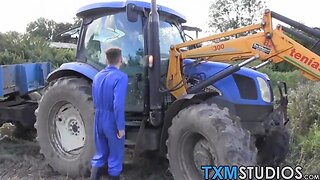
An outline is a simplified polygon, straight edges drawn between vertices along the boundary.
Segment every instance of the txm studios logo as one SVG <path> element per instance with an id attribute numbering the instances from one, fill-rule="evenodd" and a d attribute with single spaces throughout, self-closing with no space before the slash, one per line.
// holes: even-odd
<path id="1" fill-rule="evenodd" d="M 298 179 L 313 180 L 320 180 L 320 174 L 305 174 L 302 172 L 303 168 L 299 166 L 293 168 L 289 166 L 281 167 L 269 167 L 247 166 L 216 166 L 206 165 L 200 167 L 203 172 L 204 180 L 209 180 L 213 179 L 218 180 L 234 180 L 238 179 L 242 180 L 246 179 L 251 180 L 270 180 L 280 180 L 295 179 L 300 180 Z"/>

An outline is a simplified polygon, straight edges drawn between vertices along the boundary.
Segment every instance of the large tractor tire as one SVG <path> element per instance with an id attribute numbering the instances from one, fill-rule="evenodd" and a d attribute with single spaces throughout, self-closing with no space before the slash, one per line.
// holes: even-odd
<path id="1" fill-rule="evenodd" d="M 256 157 L 257 151 L 251 139 L 249 132 L 241 128 L 239 118 L 230 114 L 227 108 L 223 109 L 219 109 L 217 105 L 199 104 L 190 106 L 180 111 L 177 116 L 173 119 L 172 125 L 169 129 L 169 135 L 167 143 L 169 164 L 171 172 L 175 180 L 184 180 L 203 179 L 204 175 L 204 172 L 200 166 L 213 165 L 217 166 L 222 165 L 256 165 Z"/>
<path id="2" fill-rule="evenodd" d="M 257 140 L 260 141 L 260 142 L 258 146 L 258 153 L 257 160 L 259 165 L 262 166 L 273 166 L 275 167 L 280 165 L 285 161 L 286 157 L 289 152 L 289 138 L 290 136 L 288 130 L 285 126 L 280 126 L 273 129 L 272 129 L 268 136 L 267 136 L 261 140 Z"/>
<path id="3" fill-rule="evenodd" d="M 40 101 L 38 108 L 35 113 L 37 117 L 35 127 L 37 130 L 37 137 L 40 147 L 40 153 L 44 155 L 50 166 L 56 171 L 70 177 L 85 177 L 89 175 L 91 166 L 90 161 L 94 152 L 93 128 L 94 116 L 94 112 L 91 92 L 91 83 L 82 78 L 70 77 L 63 77 L 49 84 Z"/>

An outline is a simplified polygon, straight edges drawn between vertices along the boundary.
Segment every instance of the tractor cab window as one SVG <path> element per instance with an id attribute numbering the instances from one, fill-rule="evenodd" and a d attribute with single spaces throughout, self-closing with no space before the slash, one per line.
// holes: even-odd
<path id="1" fill-rule="evenodd" d="M 178 44 L 184 42 L 184 40 L 178 28 L 175 24 L 164 20 L 160 20 L 159 29 L 160 52 L 161 62 L 161 74 L 165 74 L 167 71 L 169 58 L 169 54 L 170 46 L 174 44 Z"/>
<path id="2" fill-rule="evenodd" d="M 118 47 L 122 49 L 123 65 L 120 69 L 128 75 L 128 88 L 126 102 L 126 112 L 142 112 L 144 109 L 144 96 L 145 92 L 144 71 L 143 61 L 144 51 L 144 41 L 142 27 L 142 21 L 139 17 L 137 22 L 132 22 L 128 21 L 126 12 L 120 12 L 120 13 L 104 16 L 96 19 L 88 25 L 87 25 L 84 43 L 84 53 L 87 59 L 88 63 L 90 63 L 100 67 L 100 70 L 106 66 L 106 58 L 105 51 L 112 47 Z"/>
<path id="3" fill-rule="evenodd" d="M 85 55 L 88 61 L 102 66 L 106 66 L 106 59 L 105 52 L 108 48 L 113 47 L 121 47 L 124 61 L 124 64 L 135 63 L 140 60 L 143 55 L 143 42 L 142 23 L 140 18 L 138 21 L 133 23 L 127 20 L 127 16 L 125 12 L 120 12 L 120 13 L 104 16 L 96 19 L 91 23 L 87 27 L 85 39 L 84 46 Z"/>
<path id="4" fill-rule="evenodd" d="M 161 60 L 168 60 L 169 56 L 169 54 L 170 46 L 174 44 L 178 44 L 183 42 L 183 40 L 180 32 L 176 25 L 175 25 L 172 23 L 165 21 L 160 21 L 159 37 L 160 43 Z"/>

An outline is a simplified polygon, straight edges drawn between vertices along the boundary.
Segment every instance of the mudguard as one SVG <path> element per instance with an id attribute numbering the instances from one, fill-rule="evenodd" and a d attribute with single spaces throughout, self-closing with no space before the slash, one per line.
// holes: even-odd
<path id="1" fill-rule="evenodd" d="M 47 80 L 49 82 L 58 78 L 66 76 L 79 75 L 87 78 L 88 79 L 93 80 L 94 77 L 99 71 L 95 68 L 88 64 L 79 62 L 69 62 L 71 63 L 67 63 L 63 64 L 57 69 L 52 72 L 48 75 Z"/>

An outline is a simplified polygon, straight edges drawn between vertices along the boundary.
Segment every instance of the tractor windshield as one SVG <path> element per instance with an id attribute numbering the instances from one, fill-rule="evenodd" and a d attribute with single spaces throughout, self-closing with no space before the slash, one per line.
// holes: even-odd
<path id="1" fill-rule="evenodd" d="M 138 18 L 138 21 L 133 23 L 127 20 L 127 16 L 125 12 L 119 12 L 121 13 L 113 14 L 109 15 L 98 18 L 92 21 L 88 26 L 86 32 L 84 43 L 84 52 L 87 60 L 103 66 L 106 64 L 105 52 L 108 48 L 113 47 L 120 47 L 122 50 L 124 61 L 126 64 L 130 61 L 140 60 L 140 57 L 143 56 L 143 42 L 144 44 L 142 29 L 142 23 L 141 18 Z"/>
<path id="2" fill-rule="evenodd" d="M 125 64 L 132 63 L 139 63 L 144 55 L 144 38 L 143 31 L 142 18 L 138 18 L 138 22 L 131 22 L 127 20 L 127 16 L 126 12 L 119 12 L 119 13 L 103 16 L 99 18 L 93 20 L 86 28 L 86 32 L 84 42 L 84 54 L 88 61 L 100 66 L 104 67 L 106 63 L 105 51 L 111 47 L 120 47 L 122 50 L 124 61 Z M 169 57 L 169 50 L 171 45 L 174 44 L 182 43 L 183 39 L 181 34 L 177 26 L 173 23 L 172 19 L 167 19 L 161 16 L 159 27 L 159 34 L 161 57 L 161 61 L 168 61 Z"/>

